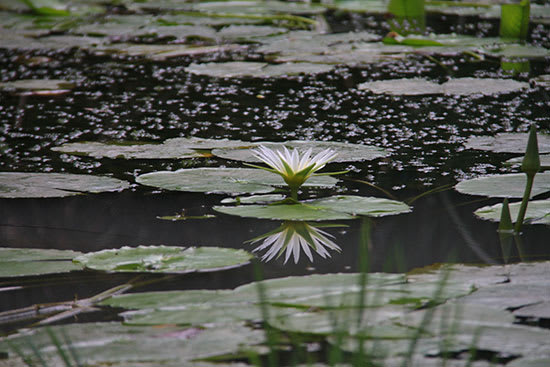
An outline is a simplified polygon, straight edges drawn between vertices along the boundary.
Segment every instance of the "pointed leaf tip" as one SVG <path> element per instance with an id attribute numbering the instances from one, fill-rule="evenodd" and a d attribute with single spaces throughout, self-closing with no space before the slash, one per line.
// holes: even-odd
<path id="1" fill-rule="evenodd" d="M 521 167 L 522 171 L 529 175 L 534 175 L 540 170 L 541 166 L 539 154 L 537 137 L 535 124 L 532 124 L 530 129 L 528 141 L 525 156 L 522 163 Z"/>
<path id="2" fill-rule="evenodd" d="M 500 232 L 506 232 L 513 231 L 513 225 L 510 212 L 508 200 L 506 197 L 503 201 L 501 212 L 501 216 L 499 225 L 498 230 Z"/>

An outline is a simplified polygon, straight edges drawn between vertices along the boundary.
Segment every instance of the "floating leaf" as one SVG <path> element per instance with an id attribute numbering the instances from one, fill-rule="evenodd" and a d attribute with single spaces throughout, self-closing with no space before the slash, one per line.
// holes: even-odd
<path id="1" fill-rule="evenodd" d="M 268 205 L 243 205 L 231 207 L 229 206 L 216 206 L 212 209 L 226 214 L 265 219 L 313 221 L 326 220 L 355 219 L 357 215 L 362 215 L 376 217 L 406 213 L 411 211 L 410 207 L 404 203 L 392 200 L 380 198 L 341 195 L 294 204 Z"/>
<path id="2" fill-rule="evenodd" d="M 460 182 L 455 187 L 456 190 L 464 194 L 488 196 L 493 197 L 522 198 L 523 196 L 526 183 L 526 175 L 522 173 L 516 174 L 500 174 L 481 177 Z M 550 172 L 544 172 L 536 175 L 531 193 L 531 197 L 550 191 Z"/>
<path id="3" fill-rule="evenodd" d="M 339 154 L 330 162 L 342 162 L 372 160 L 388 156 L 389 152 L 381 148 L 369 145 L 356 144 L 336 142 L 314 141 L 289 141 L 284 143 L 264 142 L 259 142 L 248 145 L 250 146 L 239 148 L 221 148 L 212 150 L 212 154 L 222 158 L 255 163 L 261 162 L 252 154 L 251 150 L 261 145 L 273 150 L 282 150 L 284 146 L 290 149 L 297 149 L 302 152 L 312 148 L 312 154 L 314 155 L 326 149 L 332 149 Z"/>
<path id="4" fill-rule="evenodd" d="M 250 205 L 228 206 L 213 206 L 214 210 L 225 214 L 246 217 L 264 219 L 298 221 L 298 220 L 309 221 L 331 220 L 354 219 L 353 215 L 347 213 L 334 211 L 333 210 L 302 204 L 283 204 L 279 205 Z"/>
<path id="5" fill-rule="evenodd" d="M 232 62 L 197 64 L 192 64 L 185 69 L 188 73 L 224 78 L 249 77 L 265 78 L 289 76 L 304 74 L 312 74 L 325 73 L 332 70 L 333 66 L 329 65 L 308 63 L 291 63 L 272 65 L 261 62 L 239 61 L 230 61 Z"/>
<path id="6" fill-rule="evenodd" d="M 122 314 L 127 325 L 162 325 L 166 324 L 198 326 L 208 324 L 222 325 L 225 324 L 233 324 L 240 321 L 263 321 L 263 315 L 261 307 L 257 304 L 233 303 L 235 304 L 224 303 L 222 308 L 220 305 L 214 303 L 206 305 L 190 305 L 176 310 L 164 309 L 152 311 L 134 311 L 126 312 Z M 292 313 L 297 311 L 290 308 L 274 307 L 269 307 L 270 319 L 275 314 L 279 315 Z"/>
<path id="7" fill-rule="evenodd" d="M 140 246 L 135 248 L 129 247 L 123 247 L 119 249 L 104 250 L 85 254 L 75 258 L 75 262 L 91 269 L 104 271 L 125 272 L 181 273 L 213 271 L 241 266 L 248 263 L 252 255 L 243 250 L 225 248 L 207 247 L 191 248 L 159 246 Z"/>
<path id="8" fill-rule="evenodd" d="M 231 204 L 235 203 L 240 204 L 258 204 L 271 203 L 275 202 L 280 201 L 286 198 L 286 196 L 279 194 L 266 194 L 264 195 L 254 195 L 245 197 L 227 198 L 221 200 L 221 203 L 226 204 Z"/>
<path id="9" fill-rule="evenodd" d="M 538 47 L 529 45 L 511 44 L 501 44 L 491 47 L 489 46 L 481 48 L 478 51 L 483 54 L 494 57 L 498 57 L 507 59 L 514 58 L 541 59 L 546 58 L 550 56 L 550 50 L 542 47 Z"/>
<path id="10" fill-rule="evenodd" d="M 70 143 L 57 147 L 52 148 L 52 150 L 66 153 L 90 156 L 97 158 L 151 159 L 178 159 L 198 157 L 204 157 L 200 150 L 209 150 L 221 147 L 233 147 L 246 146 L 248 143 L 238 140 L 192 138 L 176 138 L 168 139 L 159 144 L 122 142 L 114 143 L 86 142 Z"/>
<path id="11" fill-rule="evenodd" d="M 499 153 L 525 153 L 526 148 L 529 135 L 528 133 L 500 133 L 493 136 L 473 136 L 469 138 L 465 144 L 466 149 L 474 149 Z M 550 153 L 550 135 L 541 133 L 537 133 L 539 152 L 542 153 Z"/>
<path id="12" fill-rule="evenodd" d="M 72 259 L 82 253 L 66 250 L 40 249 L 4 248 L 0 248 L 0 277 L 8 277 L 25 276 L 67 272 L 77 270 L 81 270 L 82 266 L 72 263 Z"/>
<path id="13" fill-rule="evenodd" d="M 523 307 L 514 311 L 514 315 L 518 317 L 524 318 L 535 319 L 550 319 L 550 300 L 546 300 L 546 301 Z"/>
<path id="14" fill-rule="evenodd" d="M 44 360 L 47 366 L 65 366 L 62 357 L 51 338 L 50 333 L 56 336 L 60 341 L 60 348 L 73 350 L 80 365 L 95 366 L 103 365 L 116 366 L 139 366 L 143 363 L 155 362 L 152 366 L 162 366 L 176 363 L 180 366 L 192 366 L 192 360 L 236 353 L 247 347 L 264 341 L 264 333 L 260 330 L 254 330 L 239 324 L 235 324 L 212 328 L 186 328 L 170 326 L 159 328 L 133 326 L 129 327 L 116 323 L 85 323 L 53 326 L 49 328 L 36 328 L 8 337 L 9 343 L 33 361 L 33 365 L 40 365 L 35 353 L 39 353 Z M 9 355 L 8 364 L 12 361 L 16 362 L 15 352 L 5 343 L 0 343 L 0 354 Z M 72 360 L 73 354 L 67 353 Z"/>
<path id="15" fill-rule="evenodd" d="M 543 224 L 550 225 L 550 199 L 542 200 L 529 201 L 525 217 L 524 224 Z M 499 221 L 502 207 L 501 203 L 491 206 L 487 206 L 476 210 L 474 214 L 483 219 L 487 219 L 493 221 Z M 517 218 L 521 202 L 517 202 L 509 205 L 512 218 Z"/>
<path id="16" fill-rule="evenodd" d="M 254 40 L 254 38 L 261 37 L 271 36 L 279 34 L 287 33 L 289 31 L 285 28 L 268 26 L 240 25 L 230 25 L 219 30 L 218 35 L 224 39 L 237 40 Z"/>
<path id="17" fill-rule="evenodd" d="M 366 90 L 378 94 L 403 95 L 419 95 L 438 94 L 461 95 L 491 95 L 495 94 L 515 92 L 529 87 L 529 83 L 520 82 L 510 79 L 469 78 L 459 78 L 451 79 L 443 84 L 439 84 L 423 79 L 417 78 L 415 79 L 395 79 L 370 82 L 363 83 L 358 85 L 358 90 Z"/>
<path id="18" fill-rule="evenodd" d="M 30 95 L 55 95 L 68 93 L 69 91 L 75 87 L 75 83 L 59 79 L 23 79 L 10 82 L 6 82 L 0 83 L 0 90 L 3 90 Z"/>
<path id="19" fill-rule="evenodd" d="M 539 154 L 540 162 L 540 169 L 544 171 L 549 170 L 550 168 L 550 154 Z M 512 166 L 520 166 L 523 161 L 523 157 L 515 157 L 517 158 L 512 158 L 507 160 L 505 163 Z"/>
<path id="20" fill-rule="evenodd" d="M 87 175 L 60 173 L 35 173 L 13 172 L 0 172 L 0 198 L 31 198 L 62 197 L 76 195 L 84 193 L 93 193 L 119 191 L 123 190 L 129 187 L 128 182 L 108 177 Z"/>
<path id="21" fill-rule="evenodd" d="M 283 179 L 279 175 L 258 169 L 240 168 L 197 168 L 193 169 L 181 169 L 173 172 L 167 171 L 153 172 L 136 177 L 136 182 L 145 185 L 158 187 L 163 189 L 196 192 L 219 193 L 265 193 L 273 191 L 275 186 L 285 186 Z M 337 181 L 335 178 L 324 176 L 313 177 L 304 184 L 306 186 L 316 186 L 329 187 L 334 186 Z"/>

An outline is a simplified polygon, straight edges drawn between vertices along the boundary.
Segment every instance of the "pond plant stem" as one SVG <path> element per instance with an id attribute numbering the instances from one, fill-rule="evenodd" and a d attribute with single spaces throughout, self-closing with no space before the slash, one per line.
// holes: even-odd
<path id="1" fill-rule="evenodd" d="M 515 225 L 514 229 L 516 233 L 519 233 L 524 220 L 534 180 L 536 174 L 541 168 L 535 124 L 532 124 L 530 129 L 526 152 L 520 169 L 527 175 L 527 181 L 523 197 Z"/>

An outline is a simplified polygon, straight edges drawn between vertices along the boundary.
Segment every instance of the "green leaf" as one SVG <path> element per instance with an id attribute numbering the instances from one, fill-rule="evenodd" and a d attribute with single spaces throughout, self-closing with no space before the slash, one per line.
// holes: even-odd
<path id="1" fill-rule="evenodd" d="M 60 79 L 22 79 L 14 81 L 0 83 L 0 89 L 3 90 L 21 92 L 21 91 L 30 92 L 34 94 L 45 94 L 43 95 L 66 93 L 75 87 L 75 83 Z"/>
<path id="2" fill-rule="evenodd" d="M 212 150 L 212 154 L 222 158 L 255 163 L 261 162 L 251 152 L 251 150 L 261 145 L 273 150 L 282 150 L 284 146 L 290 149 L 297 149 L 301 151 L 305 151 L 311 148 L 314 155 L 326 149 L 330 149 L 334 150 L 339 154 L 330 162 L 343 162 L 372 160 L 383 157 L 390 156 L 389 152 L 381 148 L 369 145 L 322 141 L 289 141 L 284 143 L 264 142 L 257 142 L 246 147 L 229 149 L 220 148 Z"/>
<path id="3" fill-rule="evenodd" d="M 58 337 L 64 350 L 71 347 L 78 358 L 78 365 L 97 366 L 139 366 L 150 363 L 154 366 L 193 366 L 192 360 L 236 353 L 264 341 L 264 333 L 260 330 L 253 330 L 240 324 L 235 324 L 212 328 L 188 328 L 169 326 L 158 328 L 134 326 L 130 327 L 114 323 L 88 323 L 52 326 L 48 328 L 36 328 L 24 331 L 9 338 L 11 345 L 19 349 L 33 361 L 33 365 L 40 365 L 32 350 L 33 346 L 49 366 L 61 366 L 65 365 L 47 331 Z M 14 351 L 9 348 L 7 343 L 0 343 L 0 353 L 10 355 L 6 363 L 17 362 Z"/>
<path id="4" fill-rule="evenodd" d="M 506 38 L 513 38 L 523 40 L 527 38 L 529 25 L 530 5 L 530 0 L 523 0 L 518 4 L 501 4 L 500 34 L 501 37 Z"/>
<path id="5" fill-rule="evenodd" d="M 550 154 L 541 154 L 539 155 L 541 166 L 541 170 L 549 170 L 550 168 Z M 515 166 L 520 166 L 522 162 L 524 157 L 515 157 L 517 158 L 512 158 L 506 161 L 505 164 Z M 540 143 L 539 141 L 539 145 L 540 147 Z"/>
<path id="6" fill-rule="evenodd" d="M 411 211 L 410 207 L 404 203 L 392 200 L 380 198 L 341 195 L 327 198 L 308 201 L 296 204 L 266 205 L 242 205 L 233 207 L 227 206 L 215 206 L 213 209 L 219 212 L 231 215 L 264 219 L 314 221 L 327 220 L 353 219 L 360 215 L 376 217 L 406 213 Z"/>
<path id="7" fill-rule="evenodd" d="M 185 69 L 185 71 L 193 74 L 206 75 L 214 77 L 227 78 L 254 77 L 258 78 L 285 77 L 303 74 L 313 74 L 326 73 L 332 70 L 334 66 L 314 63 L 289 63 L 272 65 L 262 62 L 240 61 L 231 61 L 231 62 L 196 64 L 192 64 Z"/>
<path id="8" fill-rule="evenodd" d="M 191 137 L 192 138 L 176 138 L 168 139 L 161 143 L 119 142 L 112 143 L 90 142 L 86 142 L 68 143 L 61 146 L 52 148 L 52 150 L 70 154 L 91 156 L 97 158 L 102 158 L 145 159 L 180 159 L 198 157 L 205 157 L 201 150 L 209 150 L 222 147 L 222 148 L 246 146 L 248 143 L 238 140 L 216 139 L 207 139 Z"/>
<path id="9" fill-rule="evenodd" d="M 35 198 L 62 197 L 76 195 L 84 193 L 94 193 L 120 191 L 129 187 L 128 182 L 108 177 L 75 174 L 59 173 L 35 173 L 13 172 L 0 172 L 0 198 Z"/>
<path id="10" fill-rule="evenodd" d="M 77 257 L 73 260 L 89 269 L 116 272 L 139 272 L 162 273 L 181 273 L 215 271 L 241 266 L 248 263 L 252 255 L 243 250 L 238 250 L 226 248 L 208 247 L 188 247 L 190 248 L 159 246 L 140 246 L 135 248 L 126 247 L 89 253 Z"/>
<path id="11" fill-rule="evenodd" d="M 529 87 L 529 83 L 520 82 L 510 79 L 469 78 L 459 78 L 451 79 L 443 84 L 439 84 L 419 78 L 413 79 L 393 79 L 362 83 L 358 85 L 358 90 L 366 90 L 376 94 L 405 95 L 422 95 L 437 94 L 460 95 L 491 95 L 518 91 Z"/>
<path id="12" fill-rule="evenodd" d="M 528 133 L 499 133 L 494 136 L 473 136 L 469 138 L 465 144 L 466 149 L 473 149 L 496 152 L 497 153 L 524 153 L 526 149 L 529 135 Z M 541 133 L 538 133 L 538 147 L 540 153 L 550 153 L 550 135 Z"/>
<path id="13" fill-rule="evenodd" d="M 82 253 L 66 250 L 40 249 L 0 248 L 0 277 L 9 277 L 26 276 L 57 273 L 61 273 L 78 270 L 82 270 L 82 266 L 72 263 L 72 259 Z"/>
<path id="14" fill-rule="evenodd" d="M 525 218 L 524 224 L 543 224 L 550 225 L 550 198 L 545 200 L 541 200 L 529 201 Z M 499 222 L 502 208 L 502 204 L 499 203 L 492 206 L 487 206 L 476 210 L 474 214 L 483 219 Z M 512 218 L 516 218 L 521 204 L 520 201 L 509 205 Z"/>
<path id="15" fill-rule="evenodd" d="M 156 172 L 145 174 L 137 177 L 136 182 L 145 185 L 171 190 L 196 192 L 237 194 L 242 193 L 267 193 L 273 191 L 275 186 L 286 186 L 282 177 L 276 174 L 257 169 L 237 168 L 196 168 L 194 169 L 181 169 L 173 172 L 165 171 Z M 338 180 L 331 177 L 313 177 L 304 184 L 306 186 L 313 186 L 330 187 L 335 185 Z"/>
<path id="16" fill-rule="evenodd" d="M 522 198 L 527 180 L 526 175 L 522 173 L 516 174 L 503 174 L 493 175 L 462 181 L 455 186 L 456 190 L 464 194 L 488 196 L 493 197 Z M 544 172 L 536 175 L 531 193 L 531 197 L 550 191 L 550 172 Z"/>

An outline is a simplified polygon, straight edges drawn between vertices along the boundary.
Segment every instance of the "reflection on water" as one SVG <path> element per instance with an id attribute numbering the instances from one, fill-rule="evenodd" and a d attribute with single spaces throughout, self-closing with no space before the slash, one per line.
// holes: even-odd
<path id="1" fill-rule="evenodd" d="M 312 249 L 323 258 L 332 257 L 327 249 L 340 252 L 341 248 L 331 239 L 335 237 L 319 228 L 324 227 L 333 227 L 336 225 L 328 224 L 313 224 L 308 222 L 298 221 L 285 221 L 276 229 L 249 241 L 252 243 L 257 243 L 261 242 L 263 243 L 252 251 L 257 252 L 268 249 L 266 253 L 262 256 L 261 260 L 266 262 L 279 257 L 285 254 L 284 264 L 293 254 L 294 263 L 298 263 L 302 250 L 312 263 L 313 262 Z"/>

